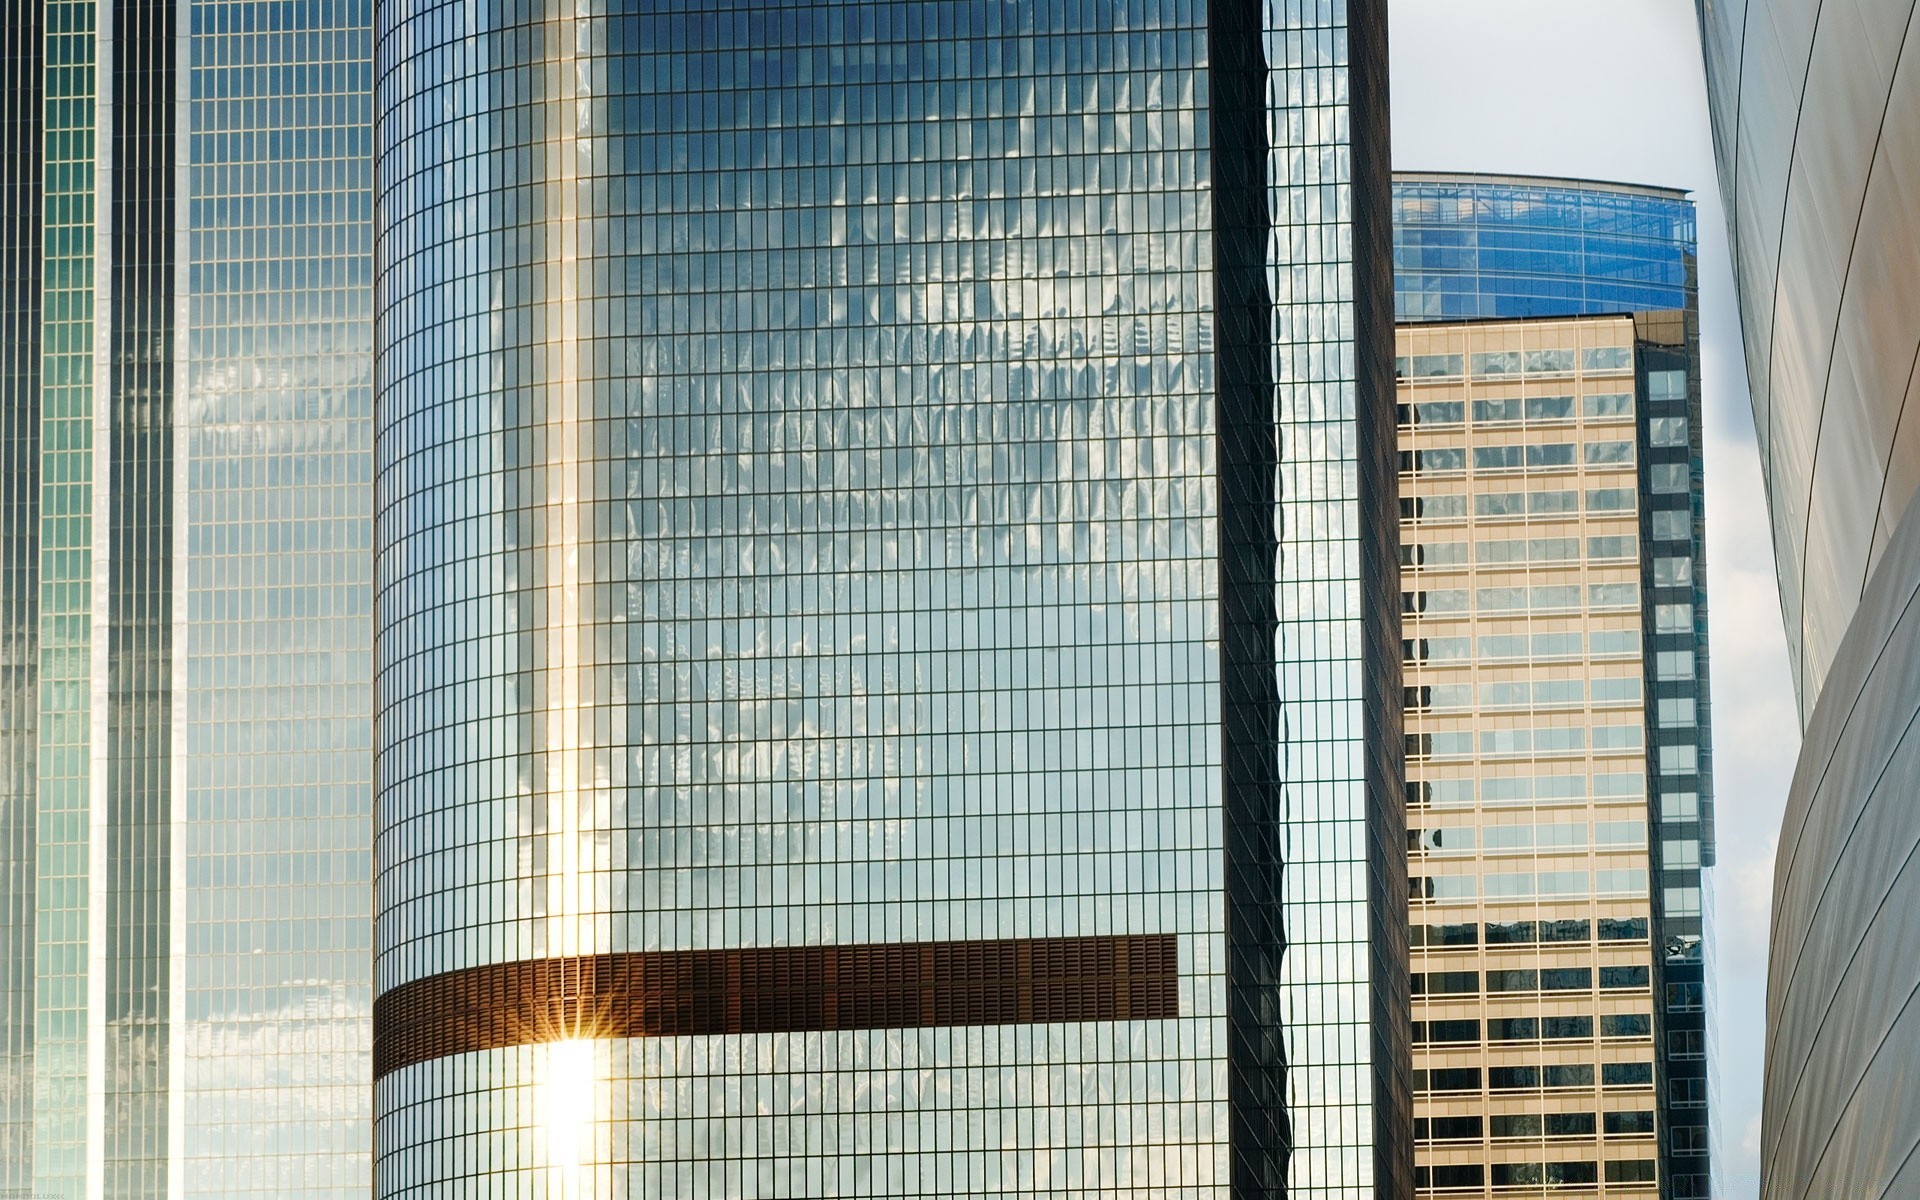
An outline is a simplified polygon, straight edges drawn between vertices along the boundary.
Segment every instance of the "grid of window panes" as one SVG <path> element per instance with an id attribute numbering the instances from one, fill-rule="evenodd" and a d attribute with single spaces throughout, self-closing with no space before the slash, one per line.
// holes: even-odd
<path id="1" fill-rule="evenodd" d="M 0 1191 L 24 1195 L 32 1190 L 35 839 L 38 684 L 41 280 L 42 276 L 43 6 L 19 3 L 0 12 L 0 61 L 9 84 L 0 90 Z"/>
<path id="2" fill-rule="evenodd" d="M 184 499 L 182 561 L 184 756 L 176 853 L 185 879 L 174 1101 L 181 1114 L 179 1182 L 185 1196 L 364 1197 L 370 1176 L 371 730 L 371 44 L 372 0 L 306 0 L 298 5 L 196 0 L 185 7 L 192 49 L 183 154 L 184 386 L 179 446 Z"/>
<path id="3" fill-rule="evenodd" d="M 1471 1195 L 1545 1189 L 1571 1196 L 1648 1196 L 1658 1187 L 1655 982 L 1651 919 L 1634 320 L 1613 318 L 1401 327 L 1400 331 L 1403 573 L 1418 1191 Z"/>
<path id="4" fill-rule="evenodd" d="M 58 1195 L 80 1195 L 86 1183 L 87 1071 L 90 1020 L 88 984 L 93 887 L 91 862 L 94 522 L 95 87 L 98 13 L 92 0 L 55 0 L 44 7 L 46 60 L 62 65 L 43 74 L 44 124 L 42 263 L 40 529 L 34 999 L 33 1191 Z"/>
<path id="5" fill-rule="evenodd" d="M 475 964 L 582 952 L 1137 932 L 1180 935 L 1180 1018 L 1156 1021 L 560 1042 L 442 1058 L 399 1069 L 376 1083 L 378 1193 L 582 1194 L 620 1187 L 657 1195 L 1228 1194 L 1228 1063 L 1223 981 L 1217 432 L 1205 9 L 1189 4 L 742 3 L 519 23 L 520 4 L 388 4 L 380 39 L 382 351 L 378 978 L 381 988 Z"/>
<path id="6" fill-rule="evenodd" d="M 107 676 L 105 726 L 106 872 L 95 885 L 106 908 L 104 960 L 103 1143 L 98 1149 L 106 1194 L 131 1200 L 166 1196 L 170 907 L 169 884 L 173 504 L 174 104 L 175 0 L 121 0 L 114 13 L 111 117 L 108 334 L 109 352 Z"/>
<path id="7" fill-rule="evenodd" d="M 1464 175 L 1400 174 L 1394 184 L 1394 240 L 1396 319 L 1405 322 L 1560 316 L 1688 309 L 1695 290 L 1695 215 L 1683 193 L 1572 181 Z"/>

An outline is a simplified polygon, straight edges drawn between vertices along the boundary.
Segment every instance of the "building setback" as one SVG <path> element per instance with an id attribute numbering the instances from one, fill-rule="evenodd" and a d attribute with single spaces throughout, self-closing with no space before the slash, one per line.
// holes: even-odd
<path id="1" fill-rule="evenodd" d="M 714 3 L 603 14 L 575 4 L 450 5 L 389 0 L 377 26 L 379 281 L 376 1190 L 380 1196 L 1148 1194 L 1349 1199 L 1410 1194 L 1386 153 L 1383 11 L 1376 5 L 1217 3 Z"/>
<path id="2" fill-rule="evenodd" d="M 1710 1187 L 1704 912 L 1713 847 L 1692 208 L 1681 193 L 1619 185 L 1488 176 L 1396 176 L 1396 266 L 1399 342 L 1403 544 L 1418 1174 L 1421 1189 L 1705 1197 Z"/>

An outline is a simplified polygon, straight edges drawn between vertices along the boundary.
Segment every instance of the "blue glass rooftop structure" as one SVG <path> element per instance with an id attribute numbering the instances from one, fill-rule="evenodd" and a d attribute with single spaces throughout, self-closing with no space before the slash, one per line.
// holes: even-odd
<path id="1" fill-rule="evenodd" d="M 1569 316 L 1686 309 L 1695 286 L 1695 210 L 1683 191 L 1597 182 L 1490 175 L 1398 173 L 1393 186 L 1396 320 L 1406 322 Z"/>

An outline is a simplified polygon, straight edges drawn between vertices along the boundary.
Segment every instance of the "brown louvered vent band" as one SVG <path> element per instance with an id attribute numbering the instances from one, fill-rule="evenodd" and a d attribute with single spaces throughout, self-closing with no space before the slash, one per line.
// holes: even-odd
<path id="1" fill-rule="evenodd" d="M 401 985 L 375 1000 L 375 1077 L 409 1065 L 456 1053 L 574 1038 L 607 1038 L 1151 1019 L 1178 1017 L 1177 937 L 1154 935 L 616 953 L 496 964 L 445 973 Z"/>

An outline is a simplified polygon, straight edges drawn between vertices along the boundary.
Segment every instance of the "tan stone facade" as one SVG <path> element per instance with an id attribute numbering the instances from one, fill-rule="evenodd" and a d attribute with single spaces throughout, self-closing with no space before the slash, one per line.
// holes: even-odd
<path id="1" fill-rule="evenodd" d="M 1651 944 L 1645 687 L 1633 318 L 1611 317 L 1404 326 L 1399 332 L 1403 523 L 1417 1175 L 1422 1195 L 1648 1197 L 1656 1194 L 1654 953 Z"/>

